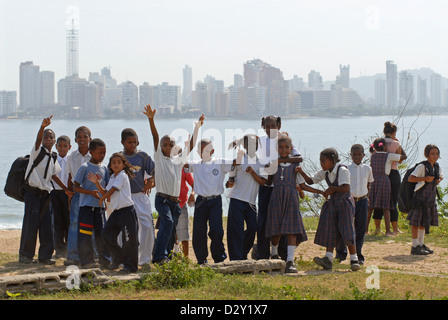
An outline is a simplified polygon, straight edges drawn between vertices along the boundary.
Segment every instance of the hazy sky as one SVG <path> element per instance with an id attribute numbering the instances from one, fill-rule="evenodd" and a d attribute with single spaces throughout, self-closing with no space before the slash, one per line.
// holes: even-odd
<path id="1" fill-rule="evenodd" d="M 78 6 L 80 14 L 79 60 L 81 77 L 88 78 L 90 72 L 99 72 L 103 66 L 110 66 L 113 76 L 119 83 L 129 79 L 139 86 L 145 81 L 155 85 L 164 82 L 182 86 L 182 68 L 187 64 L 193 68 L 193 81 L 202 80 L 207 74 L 224 81 L 226 86 L 232 85 L 234 73 L 243 74 L 243 63 L 254 58 L 259 58 L 282 70 L 285 78 L 290 80 L 295 74 L 307 81 L 308 72 L 313 69 L 320 72 L 324 81 L 334 80 L 339 71 L 339 64 L 350 64 L 351 76 L 368 75 L 385 72 L 385 61 L 389 59 L 396 62 L 399 70 L 428 67 L 448 77 L 448 0 L 369 1 L 359 0 L 176 0 L 72 0 L 0 0 L 0 90 L 19 90 L 19 64 L 31 60 L 43 70 L 55 71 L 56 82 L 65 76 L 65 30 L 66 8 L 71 5 Z"/>

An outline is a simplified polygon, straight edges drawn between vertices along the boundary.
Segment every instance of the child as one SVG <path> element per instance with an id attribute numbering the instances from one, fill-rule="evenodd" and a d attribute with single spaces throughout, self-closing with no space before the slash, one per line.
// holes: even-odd
<path id="1" fill-rule="evenodd" d="M 143 112 L 148 118 L 153 139 L 155 153 L 154 154 L 155 167 L 157 171 L 155 174 L 155 183 L 157 190 L 155 201 L 155 207 L 159 215 L 160 224 L 154 248 L 153 259 L 153 263 L 161 264 L 168 261 L 169 254 L 174 247 L 175 237 L 175 231 L 180 213 L 179 200 L 182 170 L 190 152 L 193 148 L 196 140 L 199 129 L 202 125 L 204 120 L 203 114 L 195 125 L 193 136 L 188 147 L 179 155 L 174 148 L 175 144 L 174 138 L 168 135 L 163 136 L 159 141 L 159 135 L 154 122 L 154 118 L 156 110 L 147 105 Z"/>
<path id="2" fill-rule="evenodd" d="M 100 199 L 96 185 L 88 179 L 89 172 L 96 175 L 98 181 L 104 189 L 109 181 L 109 172 L 106 166 L 102 164 L 106 153 L 106 144 L 100 139 L 96 138 L 91 140 L 89 144 L 89 152 L 91 155 L 91 159 L 80 167 L 74 179 L 74 191 L 80 193 L 78 223 L 79 221 L 78 250 L 79 262 L 82 268 L 93 268 L 98 266 L 94 261 L 94 251 L 92 239 L 93 234 L 99 259 L 99 266 L 104 268 L 109 265 L 109 259 L 106 255 L 102 239 L 102 232 L 105 221 L 105 211 L 103 203 L 99 204 L 98 199 Z"/>
<path id="3" fill-rule="evenodd" d="M 145 152 L 137 149 L 139 142 L 137 134 L 133 129 L 127 128 L 121 132 L 121 142 L 124 148 L 123 154 L 128 162 L 133 166 L 135 177 L 130 180 L 132 201 L 133 201 L 138 220 L 139 252 L 139 265 L 147 267 L 151 263 L 155 239 L 155 234 L 151 203 L 148 194 L 154 185 L 154 180 L 152 176 L 154 175 L 154 162 L 150 156 Z"/>
<path id="4" fill-rule="evenodd" d="M 266 132 L 266 136 L 261 136 L 258 142 L 259 142 L 257 154 L 260 163 L 267 165 L 271 163 L 275 163 L 271 168 L 275 171 L 271 172 L 268 168 L 263 177 L 267 178 L 269 174 L 274 174 L 277 169 L 277 163 L 274 162 L 278 160 L 277 145 L 277 136 L 281 127 L 281 118 L 276 116 L 271 115 L 262 118 L 261 125 Z M 270 240 L 265 234 L 267 210 L 273 186 L 263 185 L 259 187 L 258 202 L 258 206 L 259 210 L 257 220 L 257 259 L 269 259 L 271 255 Z M 292 162 L 297 163 L 302 161 L 302 158 L 298 150 L 293 146 L 289 159 L 281 160 L 287 162 Z M 287 254 L 286 249 L 286 237 L 282 237 L 279 248 L 280 256 L 285 258 Z"/>
<path id="5" fill-rule="evenodd" d="M 51 192 L 51 201 L 54 213 L 54 237 L 55 259 L 66 258 L 67 252 L 67 240 L 70 221 L 69 204 L 69 198 L 65 192 L 60 186 L 56 184 Z M 68 183 L 68 175 L 66 171 L 66 164 L 69 150 L 71 149 L 70 138 L 64 135 L 59 137 L 56 142 L 56 148 L 58 152 L 57 160 L 62 170 L 58 173 L 58 177 L 67 187 Z"/>
<path id="6" fill-rule="evenodd" d="M 351 148 L 350 154 L 352 159 L 352 163 L 348 165 L 348 169 L 350 172 L 350 188 L 355 204 L 355 216 L 354 220 L 356 239 L 356 250 L 360 265 L 364 264 L 365 258 L 362 254 L 362 248 L 364 240 L 365 232 L 367 226 L 368 208 L 368 196 L 370 185 L 373 181 L 373 176 L 371 167 L 368 165 L 361 162 L 365 155 L 363 146 L 359 144 L 354 144 Z M 341 242 L 338 246 L 336 250 L 337 251 L 336 258 L 341 261 L 345 260 L 347 253 L 345 244 Z"/>
<path id="7" fill-rule="evenodd" d="M 418 165 L 409 177 L 408 181 L 417 183 L 414 190 L 414 199 L 421 202 L 421 207 L 410 210 L 407 218 L 411 226 L 412 238 L 412 243 L 411 254 L 416 255 L 423 255 L 432 254 L 433 250 L 427 247 L 424 243 L 425 232 L 429 232 L 429 226 L 438 226 L 438 217 L 436 197 L 437 191 L 437 186 L 443 178 L 440 166 L 437 162 L 441 153 L 436 145 L 430 144 L 424 148 L 424 155 L 428 159 Z"/>
<path id="8" fill-rule="evenodd" d="M 33 259 L 35 254 L 36 244 L 38 233 L 40 246 L 38 252 L 38 261 L 43 264 L 50 265 L 55 264 L 55 260 L 51 259 L 54 249 L 52 219 L 52 209 L 50 203 L 50 193 L 53 188 L 51 181 L 54 180 L 66 193 L 70 197 L 72 194 L 59 178 L 57 175 L 61 170 L 60 166 L 51 150 L 56 141 L 54 130 L 46 129 L 51 123 L 52 116 L 47 118 L 44 118 L 38 132 L 36 140 L 30 154 L 30 160 L 25 173 L 26 181 L 24 193 L 24 214 L 22 226 L 19 253 L 19 262 L 27 264 L 36 262 Z M 33 167 L 33 161 L 38 157 L 41 152 L 45 154 L 44 158 L 37 166 Z"/>
<path id="9" fill-rule="evenodd" d="M 302 242 L 307 240 L 307 236 L 304 227 L 300 212 L 298 194 L 296 188 L 297 183 L 296 168 L 300 164 L 280 163 L 275 174 L 268 177 L 267 182 L 268 186 L 273 182 L 274 185 L 268 208 L 268 212 L 266 222 L 266 236 L 270 237 L 272 246 L 272 254 L 276 259 L 278 255 L 278 247 L 281 236 L 287 236 L 287 253 L 285 273 L 296 273 L 298 272 L 294 265 L 294 253 L 296 246 Z M 284 134 L 278 136 L 278 152 L 280 159 L 284 160 L 288 159 L 293 147 L 291 138 Z"/>
<path id="10" fill-rule="evenodd" d="M 258 176 L 259 169 L 265 167 L 259 161 L 256 155 L 256 151 L 258 148 L 258 136 L 254 135 L 245 135 L 235 146 L 242 145 L 246 151 L 240 166 L 236 166 L 234 170 L 230 171 L 227 186 L 232 188 L 228 196 L 230 200 L 228 211 L 227 228 L 227 241 L 230 260 L 246 260 L 249 252 L 253 246 L 257 229 L 257 221 L 256 198 L 258 193 L 261 177 Z M 246 231 L 244 229 L 246 223 Z"/>
<path id="11" fill-rule="evenodd" d="M 68 188 L 73 191 L 73 179 L 81 166 L 83 164 L 89 161 L 91 157 L 89 150 L 89 144 L 92 139 L 90 129 L 82 125 L 75 130 L 75 141 L 78 145 L 78 149 L 71 152 L 67 159 L 66 168 L 66 172 L 68 175 Z M 79 264 L 78 249 L 78 225 L 79 207 L 80 193 L 75 192 L 70 202 L 70 223 L 67 242 L 67 260 L 63 262 L 65 266 Z"/>
<path id="12" fill-rule="evenodd" d="M 110 157 L 110 161 L 108 166 L 110 178 L 106 188 L 102 187 L 94 173 L 90 172 L 87 179 L 95 184 L 102 196 L 99 201 L 100 204 L 110 197 L 110 201 L 107 204 L 107 213 L 111 213 L 107 216 L 107 221 L 102 232 L 102 237 L 104 244 L 111 252 L 112 262 L 109 266 L 110 271 L 116 269 L 122 264 L 125 266 L 120 271 L 124 273 L 132 273 L 138 270 L 139 255 L 138 246 L 138 227 L 137 216 L 131 194 L 131 185 L 129 179 L 136 177 L 133 171 L 137 170 L 126 160 L 126 157 L 121 153 L 115 153 Z M 121 231 L 121 247 L 118 243 L 117 238 Z"/>
<path id="13" fill-rule="evenodd" d="M 368 228 L 371 215 L 374 209 L 382 209 L 384 216 L 386 232 L 386 236 L 391 236 L 396 235 L 390 231 L 390 210 L 393 206 L 391 196 L 391 186 L 388 176 L 390 169 L 391 162 L 396 161 L 400 161 L 405 156 L 398 154 L 385 152 L 386 146 L 386 142 L 384 138 L 377 138 L 371 146 L 372 155 L 371 156 L 371 164 L 374 180 L 372 183 L 369 195 L 369 206 L 368 219 L 366 231 L 368 231 Z M 375 234 L 380 234 L 380 220 L 375 220 L 376 226 Z"/>
<path id="14" fill-rule="evenodd" d="M 302 170 L 301 173 L 307 183 L 312 184 L 325 180 L 328 186 L 323 195 L 327 199 L 322 207 L 314 242 L 316 244 L 326 248 L 326 253 L 323 258 L 317 257 L 313 259 L 315 263 L 327 270 L 332 269 L 333 261 L 333 253 L 334 249 L 341 240 L 348 248 L 350 255 L 351 270 L 356 271 L 360 269 L 355 243 L 355 232 L 354 221 L 355 207 L 353 199 L 350 192 L 350 173 L 348 169 L 339 163 L 340 160 L 337 151 L 333 148 L 326 148 L 320 154 L 320 162 L 322 169 L 311 178 Z"/>
<path id="15" fill-rule="evenodd" d="M 207 221 L 209 224 L 210 230 L 208 234 L 211 239 L 210 251 L 214 262 L 217 263 L 224 261 L 227 257 L 222 239 L 224 235 L 222 220 L 222 199 L 221 195 L 224 191 L 224 180 L 227 173 L 232 170 L 234 166 L 241 163 L 244 151 L 240 150 L 237 155 L 237 159 L 232 162 L 221 159 L 217 159 L 213 158 L 214 151 L 212 142 L 208 139 L 202 139 L 198 144 L 198 151 L 201 157 L 202 161 L 194 162 L 188 162 L 185 166 L 186 172 L 192 172 L 195 177 L 195 184 L 194 186 L 197 197 L 195 205 L 193 224 L 193 236 L 192 243 L 198 264 L 206 264 L 208 255 L 207 242 Z"/>

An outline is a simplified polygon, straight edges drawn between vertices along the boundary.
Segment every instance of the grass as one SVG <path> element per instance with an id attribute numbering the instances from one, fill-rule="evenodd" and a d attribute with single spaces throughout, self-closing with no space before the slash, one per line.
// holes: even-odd
<path id="1" fill-rule="evenodd" d="M 71 290 L 56 292 L 42 292 L 38 294 L 24 294 L 6 297 L 6 299 L 33 300 L 189 300 L 249 300 L 253 301 L 266 300 L 404 300 L 448 300 L 448 277 L 427 277 L 418 275 L 380 271 L 378 288 L 369 287 L 373 274 L 366 272 L 365 266 L 358 272 L 347 271 L 346 265 L 334 264 L 333 273 L 314 272 L 318 269 L 314 263 L 299 256 L 295 262 L 298 269 L 308 274 L 304 276 L 276 276 L 263 274 L 255 275 L 225 275 L 217 273 L 208 267 L 200 267 L 183 257 L 176 257 L 169 263 L 162 266 L 153 268 L 154 272 L 142 275 L 141 279 L 127 282 L 119 282 L 103 287 L 84 285 L 78 290 Z M 440 227 L 431 229 L 431 233 L 426 237 L 427 241 L 445 248 L 448 244 L 446 234 L 448 227 L 447 219 L 440 219 Z M 393 239 L 397 242 L 410 242 L 410 232 L 405 219 L 400 219 L 400 228 L 405 233 Z M 318 218 L 304 218 L 306 230 L 316 230 Z M 0 254 L 0 265 L 3 267 L 18 257 L 12 255 Z M 368 236 L 366 241 L 387 241 L 391 238 L 379 236 Z"/>

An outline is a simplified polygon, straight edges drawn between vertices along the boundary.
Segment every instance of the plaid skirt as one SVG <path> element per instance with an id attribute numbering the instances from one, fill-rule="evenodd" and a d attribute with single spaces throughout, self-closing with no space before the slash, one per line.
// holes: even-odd
<path id="1" fill-rule="evenodd" d="M 301 242 L 307 241 L 307 237 L 300 212 L 298 195 L 296 189 L 289 186 L 279 185 L 275 185 L 271 195 L 270 202 L 269 202 L 265 233 L 267 237 L 292 234 L 297 236 L 297 245 Z"/>
<path id="2" fill-rule="evenodd" d="M 314 242 L 316 244 L 325 247 L 336 247 L 339 242 L 342 239 L 347 246 L 355 245 L 355 228 L 354 224 L 355 206 L 352 196 L 346 196 L 342 197 L 340 196 L 335 198 L 331 198 L 325 202 L 321 209 L 321 212 L 315 237 Z"/>
<path id="3" fill-rule="evenodd" d="M 369 194 L 369 208 L 388 209 L 392 209 L 393 207 L 392 203 L 391 190 L 391 186 L 389 177 L 385 174 L 374 175 L 374 181 L 372 182 Z"/>
<path id="4" fill-rule="evenodd" d="M 406 218 L 409 220 L 409 225 L 417 227 L 438 226 L 438 214 L 436 202 L 436 186 L 429 185 L 424 187 L 423 193 L 415 194 L 415 199 L 421 200 L 424 203 L 428 205 L 425 208 L 411 209 Z M 425 218 L 427 226 L 425 226 Z"/>

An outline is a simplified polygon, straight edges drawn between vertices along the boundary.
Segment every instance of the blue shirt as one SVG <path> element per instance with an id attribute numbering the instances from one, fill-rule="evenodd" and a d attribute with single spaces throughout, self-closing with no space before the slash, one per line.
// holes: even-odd
<path id="1" fill-rule="evenodd" d="M 135 177 L 132 179 L 130 179 L 131 193 L 138 193 L 142 192 L 145 184 L 145 177 L 152 176 L 154 173 L 155 166 L 154 162 L 150 156 L 146 152 L 140 151 L 136 151 L 138 152 L 132 155 L 128 155 L 123 152 L 123 154 L 131 165 L 135 167 L 134 173 Z"/>
<path id="2" fill-rule="evenodd" d="M 87 177 L 90 172 L 96 175 L 99 182 L 103 188 L 106 188 L 107 184 L 109 181 L 109 170 L 105 165 L 101 164 L 94 164 L 89 161 L 81 165 L 75 176 L 74 181 L 79 183 L 82 188 L 88 190 L 98 190 L 95 184 L 87 179 Z M 104 204 L 99 205 L 99 200 L 93 196 L 88 194 L 80 193 L 80 199 L 79 206 L 100 207 L 104 207 Z"/>

